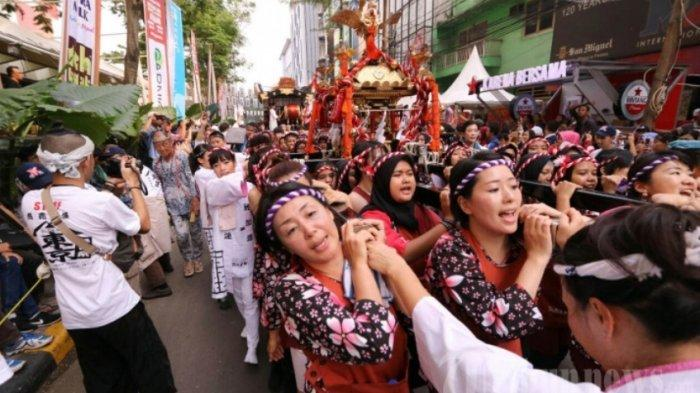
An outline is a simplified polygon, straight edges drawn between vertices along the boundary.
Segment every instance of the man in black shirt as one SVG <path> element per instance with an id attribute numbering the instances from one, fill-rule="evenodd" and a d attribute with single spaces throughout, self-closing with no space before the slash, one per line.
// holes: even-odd
<path id="1" fill-rule="evenodd" d="M 22 88 L 22 81 L 24 78 L 24 73 L 16 66 L 9 66 L 6 70 L 7 74 L 7 78 L 4 82 L 4 88 Z"/>

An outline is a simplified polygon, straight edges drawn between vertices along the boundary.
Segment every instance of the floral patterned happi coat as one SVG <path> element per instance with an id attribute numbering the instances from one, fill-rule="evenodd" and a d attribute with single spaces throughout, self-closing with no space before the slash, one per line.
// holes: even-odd
<path id="1" fill-rule="evenodd" d="M 522 355 L 522 350 L 519 338 L 542 329 L 542 316 L 535 302 L 526 291 L 515 283 L 527 255 L 521 244 L 514 244 L 504 265 L 499 266 L 487 256 L 474 237 L 466 230 L 452 229 L 438 240 L 431 252 L 426 270 L 426 280 L 434 297 L 438 299 L 460 320 L 466 325 L 482 340 Z"/>
<path id="2" fill-rule="evenodd" d="M 344 297 L 341 283 L 330 278 L 306 266 L 301 266 L 281 277 L 273 290 L 275 303 L 279 309 L 284 323 L 284 330 L 303 350 L 309 359 L 305 379 L 307 392 L 401 392 L 408 392 L 407 373 L 408 358 L 405 332 L 399 324 L 392 309 L 374 301 L 363 299 L 354 302 Z"/>

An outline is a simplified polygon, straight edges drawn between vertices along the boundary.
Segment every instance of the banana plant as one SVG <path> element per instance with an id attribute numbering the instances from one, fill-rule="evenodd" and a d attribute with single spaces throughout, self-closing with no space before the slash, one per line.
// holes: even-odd
<path id="1" fill-rule="evenodd" d="M 91 86 L 81 86 L 52 79 L 38 82 L 20 89 L 0 89 L 0 136 L 20 138 L 24 137 L 30 129 L 38 128 L 40 133 L 48 130 L 59 124 L 88 136 L 98 145 L 111 136 L 120 139 L 137 136 L 142 124 L 142 116 L 150 110 L 150 106 L 139 106 L 140 87 L 135 85 Z"/>

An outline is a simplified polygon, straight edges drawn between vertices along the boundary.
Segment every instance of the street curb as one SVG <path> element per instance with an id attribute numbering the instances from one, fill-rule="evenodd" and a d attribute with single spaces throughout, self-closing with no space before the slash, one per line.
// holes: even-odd
<path id="1" fill-rule="evenodd" d="M 42 333 L 53 337 L 52 343 L 45 347 L 34 351 L 29 351 L 12 357 L 27 361 L 23 369 L 18 372 L 8 381 L 0 386 L 0 393 L 33 393 L 39 391 L 43 384 L 65 359 L 70 352 L 74 348 L 74 344 L 61 322 L 59 322 L 44 329 Z"/>

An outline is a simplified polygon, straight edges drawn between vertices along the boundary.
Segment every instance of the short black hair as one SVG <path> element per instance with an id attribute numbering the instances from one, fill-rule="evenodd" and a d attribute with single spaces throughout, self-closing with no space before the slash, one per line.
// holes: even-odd
<path id="1" fill-rule="evenodd" d="M 6 69 L 7 76 L 12 76 L 12 75 L 15 70 L 19 70 L 19 67 L 15 66 L 8 66 Z"/>
<path id="2" fill-rule="evenodd" d="M 574 234 L 567 242 L 561 253 L 566 265 L 580 266 L 594 261 L 609 260 L 619 265 L 621 270 L 630 271 L 618 262 L 621 257 L 633 254 L 642 254 L 662 272 L 660 277 L 652 276 L 640 281 L 635 276 L 612 281 L 590 277 L 564 276 L 564 285 L 578 304 L 585 308 L 591 298 L 596 298 L 606 304 L 620 307 L 635 317 L 656 341 L 663 343 L 687 342 L 697 340 L 700 335 L 700 268 L 684 262 L 688 252 L 684 236 L 700 227 L 700 213 L 682 210 L 673 206 L 660 204 L 651 204 L 640 207 L 622 207 L 602 216 L 591 225 Z"/>

